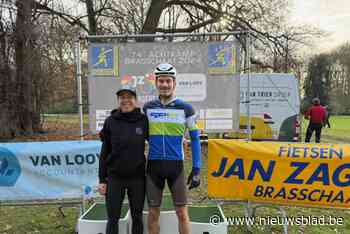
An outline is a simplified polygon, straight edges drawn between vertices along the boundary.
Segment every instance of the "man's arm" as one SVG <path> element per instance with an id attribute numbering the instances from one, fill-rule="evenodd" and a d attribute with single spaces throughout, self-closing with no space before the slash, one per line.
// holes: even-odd
<path id="1" fill-rule="evenodd" d="M 196 123 L 197 118 L 195 114 L 194 114 L 187 118 L 186 119 L 186 123 L 188 130 L 189 128 L 189 133 L 191 142 L 192 162 L 192 167 L 194 170 L 199 172 L 201 167 L 201 154 L 200 135 L 200 131 Z"/>
<path id="2" fill-rule="evenodd" d="M 189 133 L 191 141 L 192 163 L 192 169 L 191 173 L 188 178 L 187 184 L 190 184 L 189 190 L 190 189 L 200 186 L 200 179 L 199 174 L 200 176 L 201 162 L 201 156 L 200 133 L 199 128 L 198 128 L 196 123 L 197 117 L 192 107 L 191 109 L 192 115 L 186 118 L 186 123 L 188 130 L 189 128 Z"/>

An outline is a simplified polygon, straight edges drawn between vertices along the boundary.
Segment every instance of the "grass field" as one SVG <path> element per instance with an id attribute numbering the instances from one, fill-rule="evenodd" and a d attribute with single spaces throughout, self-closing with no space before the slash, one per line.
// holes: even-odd
<path id="1" fill-rule="evenodd" d="M 331 128 L 323 128 L 321 141 L 323 142 L 330 143 L 350 143 L 350 116 L 331 116 L 330 120 Z M 304 140 L 305 133 L 307 126 L 308 123 L 305 119 L 303 122 L 303 138 Z M 311 139 L 314 141 L 314 138 Z"/>
<path id="2" fill-rule="evenodd" d="M 18 207 L 0 207 L 0 234 L 29 234 L 33 233 L 54 234 L 69 234 L 75 232 L 75 226 L 78 215 L 77 209 L 71 208 L 64 208 L 65 217 L 61 214 L 56 206 Z M 344 220 L 344 224 L 339 226 L 289 226 L 289 233 L 296 234 L 350 234 L 350 210 L 321 209 L 315 208 L 304 208 L 298 207 L 284 206 L 288 216 L 313 216 L 317 217 L 324 216 L 342 217 Z M 322 142 L 327 143 L 345 143 L 350 144 L 350 137 L 348 134 L 350 131 L 350 116 L 333 116 L 331 119 L 331 129 L 324 129 L 323 134 Z M 63 116 L 53 115 L 47 117 L 46 122 L 51 130 L 57 130 L 54 135 L 60 134 L 58 130 L 63 127 L 68 129 L 73 132 L 77 132 L 77 127 L 78 118 L 75 116 Z M 247 226 L 232 226 L 229 233 L 240 234 L 252 233 L 253 234 L 272 234 L 283 233 L 283 228 L 280 226 L 255 226 L 248 231 Z M 206 167 L 206 148 L 203 147 L 203 156 L 202 185 L 200 188 L 190 192 L 190 196 L 193 201 L 199 201 L 206 198 L 206 189 L 207 185 L 206 174 L 207 174 Z M 229 217 L 236 216 L 244 217 L 244 206 L 240 204 L 235 205 L 225 205 L 224 208 L 225 215 Z M 266 208 L 261 208 L 257 213 L 258 216 L 275 216 L 279 215 L 278 211 L 271 206 Z M 191 163 L 187 160 L 186 169 L 188 171 Z M 307 124 L 305 120 L 303 123 L 303 130 L 305 131 Z M 54 137 L 52 138 L 48 137 L 44 139 L 57 139 Z M 84 118 L 85 122 L 88 120 Z"/>

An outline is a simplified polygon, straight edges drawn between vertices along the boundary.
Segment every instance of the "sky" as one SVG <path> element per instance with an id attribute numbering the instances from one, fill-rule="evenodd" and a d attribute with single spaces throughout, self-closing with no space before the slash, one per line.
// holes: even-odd
<path id="1" fill-rule="evenodd" d="M 348 41 L 350 42 L 350 0 L 291 0 L 293 6 L 290 19 L 291 23 L 300 24 L 308 24 L 313 25 L 329 33 L 327 37 L 317 42 L 316 48 L 322 51 L 328 51 L 335 48 L 340 45 Z"/>

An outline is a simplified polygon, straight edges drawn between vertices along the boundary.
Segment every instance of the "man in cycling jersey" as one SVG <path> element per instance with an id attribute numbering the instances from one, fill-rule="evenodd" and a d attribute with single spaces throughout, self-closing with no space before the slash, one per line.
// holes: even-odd
<path id="1" fill-rule="evenodd" d="M 147 115 L 149 122 L 149 153 L 148 158 L 146 183 L 147 199 L 149 207 L 148 228 L 150 234 L 159 234 L 159 223 L 160 209 L 165 182 L 166 180 L 170 190 L 178 219 L 179 223 L 179 233 L 184 234 L 190 234 L 190 229 L 188 212 L 186 206 L 187 200 L 183 160 L 184 159 L 183 140 L 186 129 L 188 129 L 191 140 L 192 160 L 192 170 L 187 180 L 190 189 L 200 186 L 201 150 L 199 135 L 199 130 L 196 125 L 196 115 L 193 107 L 189 104 L 175 97 L 174 93 L 176 85 L 176 69 L 170 64 L 164 63 L 158 65 L 155 70 L 156 82 L 156 86 L 159 94 L 159 98 L 149 102 L 144 105 L 144 111 Z"/>

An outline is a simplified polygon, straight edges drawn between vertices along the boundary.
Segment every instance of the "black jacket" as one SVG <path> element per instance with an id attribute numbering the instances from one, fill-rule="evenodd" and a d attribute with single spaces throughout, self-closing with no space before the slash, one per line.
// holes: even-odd
<path id="1" fill-rule="evenodd" d="M 99 179 L 100 183 L 107 183 L 107 177 L 117 177 L 121 178 L 140 177 L 145 175 L 145 141 L 148 137 L 148 123 L 147 118 L 138 108 L 129 113 L 123 113 L 118 110 L 112 111 L 111 115 L 105 120 L 103 128 L 100 133 L 102 144 L 99 163 Z"/>

